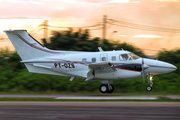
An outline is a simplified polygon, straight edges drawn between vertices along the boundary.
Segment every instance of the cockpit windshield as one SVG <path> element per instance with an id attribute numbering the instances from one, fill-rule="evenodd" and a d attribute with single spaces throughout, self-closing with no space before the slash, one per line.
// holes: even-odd
<path id="1" fill-rule="evenodd" d="M 135 60 L 141 58 L 133 53 L 129 53 L 130 56 Z"/>

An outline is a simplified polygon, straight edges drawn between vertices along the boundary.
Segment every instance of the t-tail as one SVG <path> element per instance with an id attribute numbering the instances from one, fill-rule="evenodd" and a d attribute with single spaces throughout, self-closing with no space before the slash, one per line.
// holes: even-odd
<path id="1" fill-rule="evenodd" d="M 53 72 L 49 70 L 48 70 L 46 66 L 39 65 L 36 63 L 38 63 L 40 58 L 44 58 L 56 55 L 58 54 L 61 55 L 64 53 L 61 51 L 57 51 L 51 50 L 45 47 L 31 36 L 32 35 L 28 34 L 26 30 L 4 30 L 4 31 L 7 35 L 14 46 L 15 48 L 22 60 L 21 62 L 23 62 L 29 71 L 29 72 L 38 73 L 53 74 L 60 75 L 58 74 Z"/>
<path id="2" fill-rule="evenodd" d="M 58 51 L 51 50 L 45 47 L 31 36 L 32 35 L 28 34 L 26 30 L 4 30 L 4 31 L 7 35 L 14 46 L 16 50 L 20 56 L 22 60 L 25 60 L 36 59 L 48 56 L 54 55 L 58 53 L 60 54 L 62 52 Z"/>

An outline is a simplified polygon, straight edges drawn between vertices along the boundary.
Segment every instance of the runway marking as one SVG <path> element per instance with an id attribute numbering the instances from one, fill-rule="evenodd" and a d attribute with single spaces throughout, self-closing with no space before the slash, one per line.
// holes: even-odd
<path id="1" fill-rule="evenodd" d="M 174 99 L 180 99 L 180 95 L 0 95 L 0 98 L 46 98 L 63 99 L 81 99 L 98 100 L 116 100 L 120 99 L 119 100 L 123 99 L 132 100 L 153 100 L 157 99 L 161 97 L 163 98 Z"/>
<path id="2" fill-rule="evenodd" d="M 65 96 L 65 98 L 63 95 L 62 97 L 58 97 L 54 99 L 73 99 L 82 100 L 80 99 L 85 100 L 126 100 L 124 99 L 129 100 L 155 100 L 159 98 L 157 96 L 151 97 L 153 96 L 116 96 L 118 97 L 114 96 L 85 96 L 87 97 L 79 96 L 72 96 L 74 97 L 69 96 Z"/>

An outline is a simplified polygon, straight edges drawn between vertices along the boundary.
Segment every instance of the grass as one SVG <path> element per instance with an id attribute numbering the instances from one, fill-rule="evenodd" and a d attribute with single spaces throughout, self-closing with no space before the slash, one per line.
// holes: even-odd
<path id="1" fill-rule="evenodd" d="M 96 92 L 69 92 L 71 91 L 65 92 L 50 91 L 42 92 L 36 92 L 28 91 L 16 92 L 10 91 L 12 92 L 0 92 L 0 95 L 11 94 L 15 95 L 19 94 L 34 95 L 40 95 L 38 94 L 45 95 L 180 95 L 180 94 L 175 94 L 163 92 L 152 92 L 154 91 L 148 92 L 147 91 L 141 92 L 132 92 L 134 93 L 130 92 L 126 93 L 119 92 L 115 92 L 111 94 L 103 94 L 98 91 Z"/>

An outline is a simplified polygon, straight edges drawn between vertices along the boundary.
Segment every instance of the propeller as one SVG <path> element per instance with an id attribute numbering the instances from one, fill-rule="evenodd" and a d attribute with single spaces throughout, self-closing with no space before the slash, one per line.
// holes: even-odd
<path id="1" fill-rule="evenodd" d="M 150 67 L 148 65 L 144 64 L 144 58 L 142 58 L 142 62 L 141 66 L 142 70 L 141 74 L 143 75 L 143 83 L 145 83 L 145 78 L 144 80 L 145 74 L 145 69 L 148 69 Z"/>
<path id="2" fill-rule="evenodd" d="M 144 76 L 145 71 L 144 70 L 144 59 L 142 57 L 142 65 L 141 66 L 142 70 L 141 74 L 143 75 L 143 83 L 145 83 Z"/>

